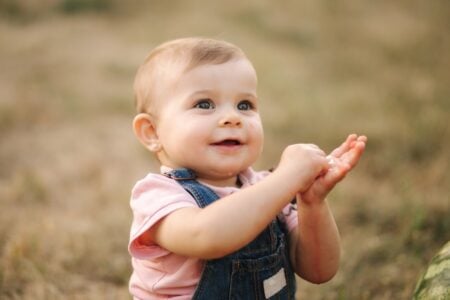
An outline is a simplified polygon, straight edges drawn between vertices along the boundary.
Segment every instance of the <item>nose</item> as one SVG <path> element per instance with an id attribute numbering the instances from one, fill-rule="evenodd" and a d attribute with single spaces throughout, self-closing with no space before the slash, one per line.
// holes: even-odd
<path id="1" fill-rule="evenodd" d="M 223 113 L 220 119 L 219 124 L 222 127 L 240 127 L 242 126 L 242 122 L 241 117 L 234 109 L 229 109 Z"/>

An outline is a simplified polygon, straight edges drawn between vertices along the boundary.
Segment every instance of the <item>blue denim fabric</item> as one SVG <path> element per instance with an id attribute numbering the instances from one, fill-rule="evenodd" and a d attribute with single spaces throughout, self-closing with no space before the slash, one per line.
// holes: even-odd
<path id="1" fill-rule="evenodd" d="M 203 299 L 208 300 L 215 299 L 295 299 L 295 277 L 289 259 L 287 241 L 284 226 L 275 218 L 270 225 L 251 242 L 239 250 L 222 258 L 206 261 L 204 269 L 193 299 L 198 300 Z M 202 208 L 219 199 L 218 195 L 208 187 L 195 180 L 196 176 L 194 172 L 188 169 L 176 169 L 164 175 L 175 180 L 194 197 L 198 205 Z M 287 284 L 278 292 L 269 298 L 265 297 L 263 282 L 276 274 L 283 269 Z"/>

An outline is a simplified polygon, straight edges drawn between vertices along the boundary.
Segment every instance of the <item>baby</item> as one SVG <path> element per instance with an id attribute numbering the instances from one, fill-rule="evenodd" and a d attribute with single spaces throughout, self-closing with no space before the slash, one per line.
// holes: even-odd
<path id="1" fill-rule="evenodd" d="M 366 137 L 353 134 L 327 156 L 320 148 L 312 144 L 296 144 L 286 147 L 274 172 L 256 172 L 251 167 L 261 154 L 264 136 L 259 111 L 256 71 L 241 49 L 227 42 L 202 38 L 186 38 L 166 42 L 152 51 L 138 71 L 134 86 L 138 113 L 133 122 L 134 133 L 140 142 L 155 155 L 161 165 L 161 174 L 149 174 L 135 185 L 132 192 L 131 205 L 134 215 L 130 236 L 129 251 L 132 257 L 133 273 L 130 280 L 130 291 L 135 299 L 295 299 L 295 274 L 313 283 L 329 281 L 338 270 L 340 255 L 339 233 L 325 196 L 358 162 L 365 148 Z"/>

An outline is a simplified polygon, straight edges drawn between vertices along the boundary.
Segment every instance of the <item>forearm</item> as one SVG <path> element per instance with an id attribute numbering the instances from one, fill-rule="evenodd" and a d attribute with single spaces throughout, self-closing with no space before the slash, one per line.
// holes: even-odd
<path id="1" fill-rule="evenodd" d="M 201 212 L 199 218 L 208 230 L 205 230 L 203 239 L 209 242 L 213 249 L 217 249 L 211 252 L 219 257 L 235 251 L 246 245 L 256 237 L 276 216 L 289 201 L 290 195 L 283 192 L 279 189 L 274 189 L 270 183 L 271 178 L 267 178 L 267 182 L 263 182 L 259 185 L 249 187 L 220 200 Z"/>
<path id="2" fill-rule="evenodd" d="M 294 267 L 299 275 L 303 278 L 314 283 L 321 283 L 330 280 L 338 270 L 340 258 L 340 239 L 338 230 L 333 216 L 326 200 L 314 203 L 306 203 L 298 199 L 298 227 L 297 236 L 295 237 L 296 245 L 294 245 L 293 257 Z"/>
<path id="3" fill-rule="evenodd" d="M 322 176 L 317 177 L 313 184 L 307 190 L 302 193 L 297 195 L 298 211 L 298 229 L 289 235 L 290 239 L 291 260 L 298 274 L 302 277 L 312 282 L 319 283 L 329 280 L 334 276 L 338 269 L 340 257 L 340 240 L 338 230 L 336 224 L 325 197 L 333 188 L 336 184 L 344 178 L 346 174 L 355 167 L 363 152 L 367 141 L 367 137 L 352 134 L 347 137 L 345 142 L 338 147 L 328 156 L 330 167 Z"/>
<path id="4" fill-rule="evenodd" d="M 164 218 L 153 230 L 153 240 L 172 252 L 187 256 L 209 259 L 220 257 L 233 252 L 244 246 L 254 239 L 276 216 L 295 194 L 294 188 L 289 186 L 282 176 L 272 173 L 260 182 L 221 199 L 202 209 L 181 209 Z"/>

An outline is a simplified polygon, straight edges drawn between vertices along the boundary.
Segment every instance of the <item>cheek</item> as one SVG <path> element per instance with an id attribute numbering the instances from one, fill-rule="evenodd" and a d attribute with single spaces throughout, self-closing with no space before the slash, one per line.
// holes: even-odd
<path id="1" fill-rule="evenodd" d="M 249 133 L 254 137 L 252 138 L 257 138 L 262 140 L 264 135 L 263 128 L 263 127 L 260 120 L 255 120 L 251 122 L 250 121 L 248 125 Z"/>
<path id="2" fill-rule="evenodd" d="M 171 131 L 172 141 L 181 142 L 186 145 L 195 146 L 206 139 L 208 135 L 207 128 L 204 124 L 200 122 L 196 122 L 192 120 L 180 120 L 172 125 Z"/>

